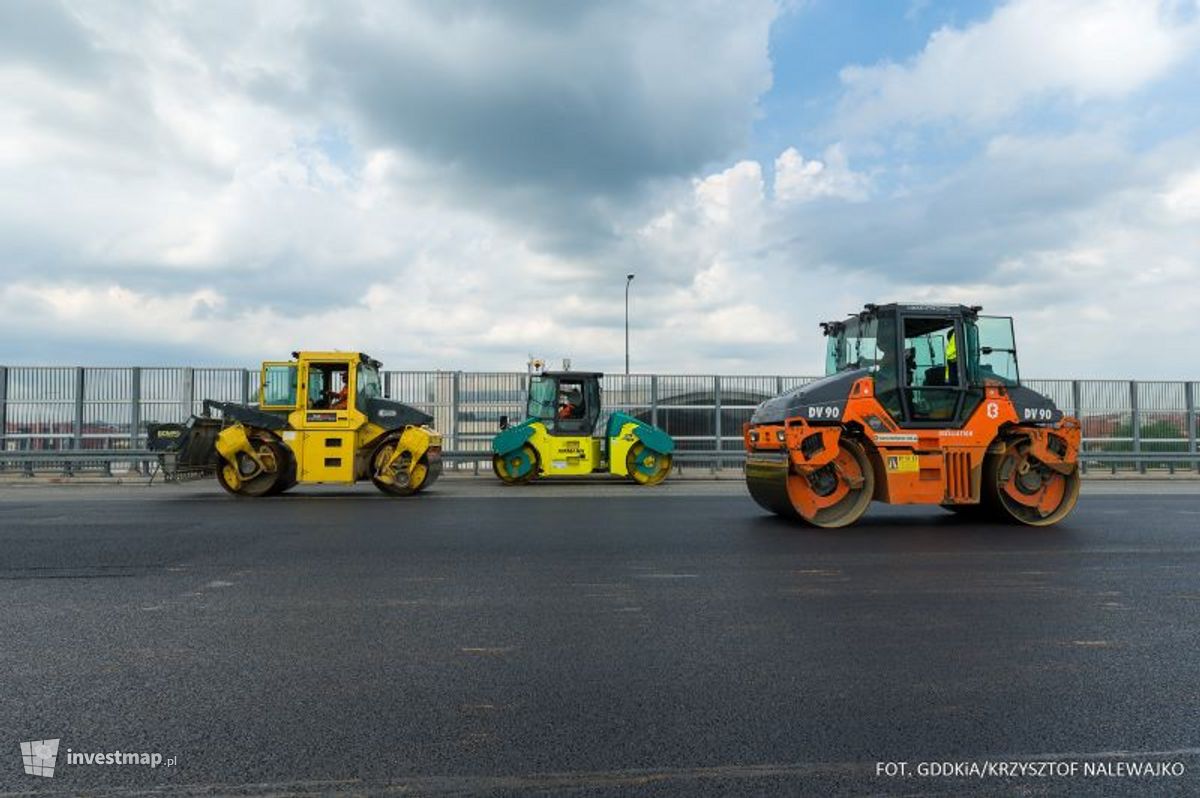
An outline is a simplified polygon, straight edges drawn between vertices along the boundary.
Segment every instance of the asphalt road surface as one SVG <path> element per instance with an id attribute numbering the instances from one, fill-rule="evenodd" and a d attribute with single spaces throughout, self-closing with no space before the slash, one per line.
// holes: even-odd
<path id="1" fill-rule="evenodd" d="M 704 794 L 1195 794 L 1200 785 L 1200 495 L 1191 486 L 1088 488 L 1075 514 L 1053 531 L 979 525 L 934 508 L 874 507 L 859 527 L 835 532 L 802 528 L 761 513 L 738 484 L 495 488 L 481 481 L 444 480 L 416 500 L 386 499 L 370 489 L 304 492 L 250 502 L 226 497 L 214 484 L 145 490 L 0 489 L 0 793 L 391 794 L 699 795 Z M 53 779 L 23 773 L 18 742 L 60 738 Z M 921 762 L 1020 765 L 1022 774 L 927 776 L 913 772 Z M 67 753 L 160 753 L 161 766 L 69 763 Z M 911 775 L 877 775 L 878 763 L 902 761 Z M 1118 775 L 1150 763 L 1159 776 Z"/>

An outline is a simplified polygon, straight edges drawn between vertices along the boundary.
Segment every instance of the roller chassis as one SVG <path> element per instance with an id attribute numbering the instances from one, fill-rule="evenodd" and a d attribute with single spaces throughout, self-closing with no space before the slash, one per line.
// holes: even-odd
<path id="1" fill-rule="evenodd" d="M 602 473 L 627 478 L 641 485 L 658 485 L 670 474 L 675 443 L 665 431 L 642 420 L 618 411 L 610 413 L 602 426 L 601 372 L 580 371 L 547 371 L 541 368 L 541 361 L 531 361 L 525 420 L 510 426 L 504 418 L 499 432 L 491 441 L 493 471 L 504 484 L 519 485 L 547 478 L 579 479 Z"/>
<path id="2" fill-rule="evenodd" d="M 841 527 L 855 522 L 872 502 L 939 505 L 955 512 L 1037 526 L 1056 524 L 1070 513 L 1078 499 L 1081 432 L 1078 420 L 1064 415 L 1051 400 L 1020 383 L 1012 318 L 982 315 L 980 306 L 890 303 L 865 305 L 862 312 L 820 325 L 827 339 L 826 376 L 761 403 L 743 429 L 748 492 L 765 509 L 821 527 Z"/>
<path id="3" fill-rule="evenodd" d="M 184 424 L 152 425 L 149 430 L 150 449 L 157 452 L 161 471 L 167 482 L 193 481 L 216 476 L 220 485 L 234 495 L 256 496 L 280 494 L 298 484 L 295 458 L 292 447 L 277 430 L 253 426 L 237 420 L 202 415 L 192 417 Z M 401 429 L 386 431 L 369 441 L 355 455 L 354 482 L 370 480 L 383 492 L 395 495 L 411 495 L 433 483 L 443 473 L 440 446 L 428 446 L 416 453 L 413 469 L 408 461 L 398 464 L 381 461 L 381 453 L 389 447 L 394 447 L 410 430 L 431 441 L 437 441 L 436 433 L 425 427 L 407 426 Z M 260 491 L 246 488 L 241 484 L 264 476 L 271 480 L 270 486 Z M 218 445 L 223 435 L 239 442 L 225 457 Z M 224 469 L 237 467 L 244 464 L 236 478 L 230 478 Z M 274 450 L 265 458 L 259 451 L 263 446 Z M 420 445 L 411 447 L 410 457 L 418 449 Z M 253 411 L 253 406 L 237 406 Z M 245 439 L 246 451 L 239 441 Z"/>
<path id="4" fill-rule="evenodd" d="M 875 398 L 874 379 L 863 376 L 854 382 L 839 421 L 817 420 L 798 415 L 773 424 L 745 424 L 746 476 L 752 497 L 764 508 L 820 526 L 841 527 L 857 521 L 871 500 L 894 504 L 938 504 L 951 509 L 978 509 L 1003 519 L 1039 527 L 1055 523 L 1072 510 L 1078 491 L 1077 459 L 1082 435 L 1078 420 L 1059 414 L 1056 421 L 1030 422 L 1021 419 L 1005 385 L 986 385 L 983 400 L 960 428 L 901 428 Z M 861 500 L 843 506 L 853 494 Z"/>
<path id="5" fill-rule="evenodd" d="M 274 379 L 272 395 L 261 388 L 259 405 L 204 400 L 202 413 L 181 424 L 150 425 L 148 447 L 157 453 L 165 478 L 174 481 L 215 475 L 222 488 L 236 496 L 257 497 L 279 494 L 300 483 L 348 484 L 369 479 L 382 493 L 397 496 L 413 495 L 432 484 L 442 472 L 441 436 L 428 425 L 433 418 L 407 405 L 379 397 L 377 392 L 358 389 L 377 384 L 379 363 L 360 353 L 328 352 L 296 352 L 292 362 L 264 362 L 262 386 Z M 332 391 L 325 372 L 339 370 L 345 375 L 339 404 L 315 393 L 321 388 Z M 281 386 L 291 394 L 278 394 Z"/>
<path id="6" fill-rule="evenodd" d="M 530 419 L 497 435 L 493 441 L 493 471 L 499 479 L 509 485 L 528 484 L 536 480 L 551 479 L 573 480 L 600 474 L 624 477 L 640 485 L 657 485 L 666 479 L 670 472 L 674 442 L 661 430 L 623 413 L 613 413 L 603 436 L 554 434 L 542 421 Z"/>

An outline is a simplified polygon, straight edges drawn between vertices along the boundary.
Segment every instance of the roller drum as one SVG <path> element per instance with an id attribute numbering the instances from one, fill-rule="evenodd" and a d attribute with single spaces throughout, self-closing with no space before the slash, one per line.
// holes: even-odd
<path id="1" fill-rule="evenodd" d="M 785 517 L 798 518 L 798 514 L 788 494 L 789 465 L 786 453 L 748 453 L 745 464 L 745 476 L 748 489 L 753 499 L 763 508 Z"/>

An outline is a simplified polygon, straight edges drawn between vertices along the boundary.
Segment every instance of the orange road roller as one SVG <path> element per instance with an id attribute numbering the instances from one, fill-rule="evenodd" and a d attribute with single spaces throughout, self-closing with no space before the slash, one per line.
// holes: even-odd
<path id="1" fill-rule="evenodd" d="M 1021 384 L 1011 317 L 981 315 L 979 305 L 867 304 L 861 313 L 820 325 L 827 339 L 826 376 L 760 404 L 742 431 L 747 455 L 745 473 L 749 493 L 764 509 L 820 527 L 844 527 L 860 519 L 872 500 L 893 504 L 937 504 L 951 511 L 1034 526 L 1049 526 L 1065 518 L 1076 505 L 1080 488 L 1078 460 L 1082 434 L 1079 421 L 1063 414 L 1050 399 Z"/>

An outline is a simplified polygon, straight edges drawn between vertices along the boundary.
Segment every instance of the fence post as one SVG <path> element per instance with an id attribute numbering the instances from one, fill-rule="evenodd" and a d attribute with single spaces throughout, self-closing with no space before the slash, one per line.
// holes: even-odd
<path id="1" fill-rule="evenodd" d="M 775 379 L 776 386 L 775 389 L 775 395 L 778 396 L 783 394 L 783 376 L 776 376 Z"/>
<path id="2" fill-rule="evenodd" d="M 658 375 L 656 374 L 651 376 L 650 394 L 651 412 L 651 424 L 654 426 L 659 426 L 658 415 Z"/>
<path id="3" fill-rule="evenodd" d="M 139 448 L 139 443 L 141 420 L 141 381 L 142 371 L 141 367 L 131 367 L 130 419 L 129 448 L 134 450 Z"/>
<path id="4" fill-rule="evenodd" d="M 449 434 L 450 444 L 448 448 L 454 451 L 460 450 L 459 433 L 459 421 L 461 409 L 460 395 L 461 385 L 461 370 L 456 370 L 452 373 L 451 386 L 451 402 L 450 413 L 451 413 Z"/>
<path id="5" fill-rule="evenodd" d="M 1072 407 L 1073 415 L 1080 424 L 1081 439 L 1079 452 L 1081 473 L 1087 474 L 1087 463 L 1084 455 L 1086 451 L 1086 447 L 1083 437 L 1083 419 L 1081 405 L 1081 388 L 1079 380 L 1072 380 L 1071 385 Z"/>
<path id="6" fill-rule="evenodd" d="M 82 448 L 84 412 L 85 371 L 83 367 L 75 367 L 75 386 L 73 428 L 73 448 L 78 449 Z"/>
<path id="7" fill-rule="evenodd" d="M 84 406 L 85 372 L 83 367 L 75 367 L 74 380 L 74 405 L 72 425 L 72 439 L 71 448 L 75 450 L 82 450 L 83 436 Z M 74 472 L 71 460 L 69 458 L 64 461 L 63 475 L 72 476 Z"/>
<path id="8" fill-rule="evenodd" d="M 1138 385 L 1136 380 L 1130 380 L 1131 417 L 1131 432 L 1133 440 L 1132 448 L 1135 455 L 1135 466 L 1139 472 L 1144 474 L 1146 470 L 1144 462 L 1140 457 L 1141 449 L 1141 421 L 1138 400 Z"/>
<path id="9" fill-rule="evenodd" d="M 1197 452 L 1197 418 L 1194 385 L 1190 382 L 1185 382 L 1186 422 L 1189 454 L 1195 456 Z M 1193 467 L 1200 472 L 1200 460 L 1193 461 Z"/>
<path id="10" fill-rule="evenodd" d="M 719 453 L 722 449 L 723 438 L 722 421 L 722 409 L 721 380 L 720 376 L 714 376 L 714 422 L 715 448 Z M 723 463 L 718 453 L 715 463 L 716 469 L 720 469 Z"/>
<path id="11" fill-rule="evenodd" d="M 189 367 L 183 370 L 183 383 L 181 387 L 180 400 L 183 412 L 183 419 L 185 420 L 194 414 L 194 368 Z"/>
<path id="12" fill-rule="evenodd" d="M 248 369 L 242 368 L 240 377 L 241 389 L 241 403 L 246 404 L 252 404 L 250 384 L 250 373 Z"/>
<path id="13" fill-rule="evenodd" d="M 0 452 L 7 450 L 7 396 L 8 368 L 5 366 L 0 366 Z M 5 469 L 5 463 L 0 460 L 0 470 Z"/>

